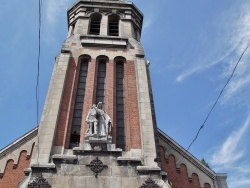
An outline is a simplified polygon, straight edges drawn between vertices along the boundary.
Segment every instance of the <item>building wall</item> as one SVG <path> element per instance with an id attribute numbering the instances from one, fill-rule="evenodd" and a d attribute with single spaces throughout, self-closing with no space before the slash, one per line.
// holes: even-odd
<path id="1" fill-rule="evenodd" d="M 184 164 L 179 165 L 179 167 L 176 166 L 176 159 L 174 155 L 169 155 L 168 158 L 165 158 L 165 152 L 163 148 L 161 148 L 161 152 L 162 168 L 167 174 L 170 183 L 171 182 L 173 186 L 173 188 L 199 188 L 201 187 L 199 177 L 196 173 L 192 173 L 190 177 L 188 174 L 188 170 L 186 165 Z M 211 188 L 210 184 L 206 182 L 207 188 Z"/>
<path id="2" fill-rule="evenodd" d="M 31 159 L 33 152 L 35 143 L 37 140 L 37 128 L 36 128 L 17 140 L 12 143 L 0 151 L 0 188 L 16 188 L 25 175 L 24 170 L 30 166 Z"/>
<path id="3" fill-rule="evenodd" d="M 19 183 L 23 178 L 25 174 L 24 175 L 24 170 L 29 167 L 30 163 L 30 156 L 27 155 L 27 151 L 22 151 L 20 154 L 17 164 L 14 164 L 14 160 L 10 159 L 7 161 L 4 172 L 2 177 L 0 177 L 0 187 L 3 188 L 17 188 Z"/>
<path id="4" fill-rule="evenodd" d="M 86 55 L 85 50 L 82 48 L 82 54 L 79 54 L 79 56 L 71 57 L 69 63 L 63 94 L 61 102 L 60 110 L 55 137 L 54 146 L 59 146 L 63 147 L 67 149 L 69 146 L 69 142 L 72 123 L 72 119 L 74 107 L 76 92 L 77 82 L 79 70 L 79 66 L 80 62 L 82 56 Z M 136 74 L 135 65 L 134 61 L 128 60 L 129 61 L 124 60 L 124 83 L 125 111 L 124 118 L 125 116 L 126 138 L 126 150 L 135 149 L 141 149 L 141 138 L 135 135 L 140 135 L 139 116 L 138 102 L 137 91 Z M 107 70 L 105 94 L 105 109 L 111 118 L 113 122 L 113 129 L 112 131 L 113 143 L 115 143 L 116 133 L 115 110 L 114 106 L 115 102 L 115 63 L 114 59 L 113 52 L 106 51 L 105 55 L 109 58 L 109 62 L 107 62 Z M 88 112 L 95 100 L 95 90 L 96 92 L 95 84 L 97 76 L 96 73 L 97 66 L 96 57 L 90 56 L 93 59 L 89 62 L 84 101 L 82 120 L 81 138 L 80 143 L 84 143 L 84 137 L 87 125 L 85 120 Z M 88 55 L 93 55 L 93 53 L 89 53 Z M 121 55 L 116 57 L 122 57 Z M 113 56 L 108 56 L 111 54 Z"/>
<path id="5" fill-rule="evenodd" d="M 227 188 L 226 180 L 227 176 L 226 174 L 218 174 L 214 172 L 203 164 L 168 136 L 164 133 L 158 129 L 160 151 L 161 161 L 159 164 L 161 166 L 162 170 L 166 172 L 169 180 L 172 184 L 174 188 L 198 188 L 202 187 L 207 188 Z"/>

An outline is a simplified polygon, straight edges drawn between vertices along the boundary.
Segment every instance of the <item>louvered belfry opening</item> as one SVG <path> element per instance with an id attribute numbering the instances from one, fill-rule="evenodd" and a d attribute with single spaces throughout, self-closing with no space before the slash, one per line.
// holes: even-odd
<path id="1" fill-rule="evenodd" d="M 99 62 L 98 66 L 97 79 L 96 97 L 96 104 L 98 104 L 100 102 L 105 103 L 105 89 L 106 73 L 106 60 L 104 59 L 100 59 Z"/>
<path id="2" fill-rule="evenodd" d="M 100 33 L 100 27 L 102 16 L 100 14 L 96 13 L 91 16 L 90 23 L 89 34 L 94 35 L 99 35 Z"/>
<path id="3" fill-rule="evenodd" d="M 82 116 L 84 100 L 86 84 L 87 75 L 88 71 L 88 64 L 89 60 L 87 59 L 83 59 L 81 62 L 78 80 L 77 87 L 75 103 L 73 115 L 73 118 L 71 130 L 70 145 L 69 147 L 71 148 L 79 146 L 80 138 L 80 132 L 81 128 Z"/>
<path id="4" fill-rule="evenodd" d="M 125 150 L 125 145 L 126 147 L 125 140 L 125 129 L 124 110 L 124 65 L 123 61 L 118 61 L 116 65 L 116 147 L 118 148 L 122 148 L 120 149 Z"/>
<path id="5" fill-rule="evenodd" d="M 111 36 L 119 36 L 119 16 L 114 14 L 113 14 L 109 16 L 108 19 L 108 35 Z"/>

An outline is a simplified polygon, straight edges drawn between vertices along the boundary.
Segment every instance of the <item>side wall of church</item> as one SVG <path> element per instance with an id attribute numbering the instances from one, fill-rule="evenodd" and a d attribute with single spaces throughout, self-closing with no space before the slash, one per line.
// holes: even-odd
<path id="1" fill-rule="evenodd" d="M 29 168 L 34 147 L 35 143 L 37 139 L 36 134 L 37 136 L 37 129 L 35 129 L 23 137 L 8 146 L 2 150 L 0 152 L 0 188 L 17 188 L 19 183 L 23 178 L 26 174 L 24 172 L 26 168 Z"/>
<path id="2" fill-rule="evenodd" d="M 160 163 L 162 170 L 166 172 L 169 182 L 171 182 L 174 188 L 198 188 L 202 187 L 207 188 L 227 188 L 226 177 L 228 176 L 225 174 L 215 174 L 212 170 L 205 166 L 197 159 L 189 153 L 169 137 L 163 133 L 159 129 L 159 141 L 160 151 L 161 163 Z"/>
<path id="3" fill-rule="evenodd" d="M 30 159 L 31 159 L 29 155 L 27 155 L 27 151 L 22 151 L 20 154 L 17 164 L 14 163 L 14 160 L 10 159 L 7 161 L 4 172 L 0 178 L 0 187 L 3 188 L 17 188 L 19 183 L 22 179 L 24 176 L 24 170 L 29 167 L 30 163 Z"/>
<path id="4" fill-rule="evenodd" d="M 177 167 L 176 158 L 174 155 L 169 155 L 166 159 L 165 155 L 165 151 L 163 147 L 161 147 L 160 150 L 161 152 L 162 168 L 167 174 L 169 182 L 171 182 L 173 186 L 173 188 L 198 188 L 203 187 L 206 185 L 207 188 L 211 188 L 211 186 L 209 183 L 202 184 L 200 181 L 199 174 L 200 176 L 201 172 L 198 172 L 198 174 L 194 172 L 190 175 L 192 176 L 189 175 L 188 170 L 190 171 L 190 169 L 187 169 L 187 168 L 186 164 L 182 163 L 178 166 Z M 211 181 L 209 177 L 209 182 Z"/>

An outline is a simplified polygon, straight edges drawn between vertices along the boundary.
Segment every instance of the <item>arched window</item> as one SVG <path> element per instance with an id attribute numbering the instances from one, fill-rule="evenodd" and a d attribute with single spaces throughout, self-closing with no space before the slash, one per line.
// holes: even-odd
<path id="1" fill-rule="evenodd" d="M 109 16 L 108 19 L 108 35 L 111 36 L 119 36 L 119 21 L 120 17 L 118 15 L 114 14 L 113 14 Z"/>
<path id="2" fill-rule="evenodd" d="M 125 150 L 126 143 L 125 140 L 125 128 L 124 109 L 124 63 L 122 60 L 118 60 L 116 63 L 116 147 L 118 148 L 122 148 L 120 149 Z"/>
<path id="3" fill-rule="evenodd" d="M 95 13 L 91 15 L 90 19 L 90 23 L 89 34 L 94 35 L 99 35 L 100 33 L 100 25 L 102 17 L 100 14 L 96 13 Z"/>
<path id="4" fill-rule="evenodd" d="M 81 60 L 81 64 L 80 67 L 78 80 L 76 93 L 75 104 L 74 108 L 72 125 L 71 130 L 70 144 L 70 148 L 76 147 L 79 146 L 80 138 L 80 132 L 81 128 L 82 116 L 84 100 L 86 84 L 87 75 L 88 71 L 88 67 L 89 59 L 85 58 Z"/>
<path id="5" fill-rule="evenodd" d="M 105 59 L 99 59 L 98 61 L 98 65 L 97 80 L 96 97 L 96 104 L 99 104 L 97 103 L 102 102 L 104 105 L 105 103 L 105 90 L 106 74 L 106 64 L 107 60 Z"/>

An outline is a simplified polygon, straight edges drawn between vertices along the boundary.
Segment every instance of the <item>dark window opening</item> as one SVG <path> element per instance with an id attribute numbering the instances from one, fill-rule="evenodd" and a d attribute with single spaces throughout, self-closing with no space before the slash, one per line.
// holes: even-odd
<path id="1" fill-rule="evenodd" d="M 99 14 L 94 14 L 91 16 L 90 25 L 89 34 L 94 35 L 99 35 L 100 33 L 100 25 L 102 16 Z"/>
<path id="2" fill-rule="evenodd" d="M 97 79 L 96 96 L 96 104 L 98 104 L 100 102 L 105 103 L 105 90 L 106 74 L 106 60 L 102 59 L 99 61 L 98 68 Z"/>
<path id="3" fill-rule="evenodd" d="M 75 26 L 75 22 L 73 25 L 72 23 L 71 30 L 71 34 L 69 35 L 74 35 Z"/>
<path id="4" fill-rule="evenodd" d="M 122 148 L 120 149 L 125 150 L 126 143 L 125 142 L 125 129 L 124 110 L 124 66 L 123 62 L 118 62 L 116 65 L 116 147 L 118 148 Z"/>
<path id="5" fill-rule="evenodd" d="M 81 63 L 81 65 L 79 73 L 77 88 L 76 95 L 75 104 L 74 108 L 72 124 L 71 131 L 70 141 L 70 145 L 69 147 L 71 148 L 79 146 L 80 138 L 80 134 L 82 118 L 82 114 L 84 101 L 85 90 L 86 82 L 88 67 L 88 61 L 87 59 L 83 59 Z"/>
<path id="6" fill-rule="evenodd" d="M 119 16 L 115 15 L 111 15 L 110 17 L 109 15 L 108 24 L 108 35 L 111 36 L 119 36 Z"/>

